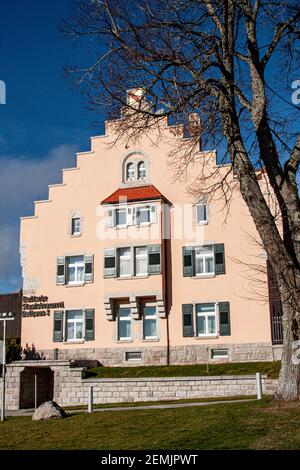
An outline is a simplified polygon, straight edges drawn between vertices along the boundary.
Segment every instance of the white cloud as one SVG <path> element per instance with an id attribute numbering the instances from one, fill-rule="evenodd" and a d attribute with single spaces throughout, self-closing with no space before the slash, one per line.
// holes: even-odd
<path id="1" fill-rule="evenodd" d="M 11 216 L 18 217 L 28 215 L 33 212 L 33 201 L 37 199 L 47 197 L 48 189 L 48 184 L 56 183 L 61 181 L 61 169 L 65 167 L 72 166 L 72 158 L 74 162 L 75 145 L 62 145 L 53 149 L 45 156 L 38 159 L 33 159 L 27 156 L 0 156 L 0 220 Z"/>
<path id="2" fill-rule="evenodd" d="M 75 145 L 69 145 L 65 144 L 50 150 L 48 154 L 38 159 L 33 159 L 28 156 L 20 156 L 0 155 L 0 271 L 0 294 L 2 290 L 16 289 L 21 284 L 19 262 L 19 217 L 32 214 L 34 209 L 33 204 L 34 200 L 47 198 L 48 194 L 48 184 L 56 183 L 61 181 L 61 170 L 63 168 L 75 165 L 74 155 L 77 149 Z"/>
<path id="3" fill-rule="evenodd" d="M 0 225 L 0 257 L 1 261 L 0 266 L 0 293 L 7 291 L 11 291 L 18 290 L 21 286 L 19 262 L 18 252 L 19 234 L 18 226 Z"/>

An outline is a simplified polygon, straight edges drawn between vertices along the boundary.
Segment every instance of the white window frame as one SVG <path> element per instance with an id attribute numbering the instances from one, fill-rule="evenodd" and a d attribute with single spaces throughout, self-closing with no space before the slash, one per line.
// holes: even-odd
<path id="1" fill-rule="evenodd" d="M 200 302 L 202 303 L 197 303 L 195 304 L 196 322 L 196 326 L 197 336 L 200 337 L 214 337 L 218 336 L 218 331 L 219 327 L 218 322 L 218 317 L 217 304 L 214 302 Z M 215 332 L 211 333 L 208 332 L 208 317 L 210 316 L 214 316 L 215 318 Z M 198 328 L 198 317 L 204 317 L 205 319 L 205 333 L 201 334 L 199 333 Z M 207 304 L 215 306 L 214 307 L 214 311 L 208 312 L 198 312 L 198 308 L 196 307 L 203 305 L 209 305 Z"/>
<path id="2" fill-rule="evenodd" d="M 146 303 L 143 307 L 143 337 L 145 340 L 149 340 L 158 339 L 158 323 L 157 306 L 154 304 L 148 304 Z M 145 333 L 145 322 L 148 320 L 155 320 L 156 322 L 156 335 L 154 336 L 146 336 Z M 149 307 L 155 308 L 155 313 L 153 314 L 145 314 L 145 308 L 146 308 Z"/>
<path id="3" fill-rule="evenodd" d="M 72 216 L 71 219 L 71 235 L 73 236 L 77 236 L 81 235 L 81 218 L 78 216 Z M 75 221 L 79 221 L 79 231 L 73 230 L 73 222 L 74 224 L 74 230 L 76 227 Z"/>
<path id="4" fill-rule="evenodd" d="M 146 205 L 138 206 L 136 208 L 135 215 L 136 213 L 137 215 L 137 211 L 143 211 L 147 210 L 149 213 L 149 221 L 147 222 L 139 222 L 137 216 L 136 214 L 136 220 L 135 219 L 136 225 L 141 226 L 147 226 L 151 224 L 151 205 L 147 205 L 146 203 Z"/>
<path id="5" fill-rule="evenodd" d="M 196 277 L 206 277 L 215 276 L 215 262 L 214 245 L 205 245 L 201 246 L 195 247 L 195 273 Z M 211 272 L 206 272 L 206 259 L 209 259 L 207 258 L 212 258 L 213 271 Z M 201 273 L 196 271 L 197 265 L 197 260 L 202 258 L 203 262 L 203 272 Z M 209 253 L 197 253 L 197 249 L 204 249 L 208 247 L 211 247 L 211 252 Z"/>
<path id="6" fill-rule="evenodd" d="M 124 207 L 119 207 L 115 208 L 114 213 L 115 222 L 115 226 L 119 228 L 127 227 L 128 223 L 127 216 L 127 206 L 122 206 Z M 117 224 L 117 212 L 120 211 L 125 211 L 125 224 Z"/>
<path id="7" fill-rule="evenodd" d="M 137 179 L 140 181 L 142 181 L 146 179 L 146 167 L 145 162 L 144 160 L 137 162 Z M 140 167 L 143 166 L 142 169 L 142 173 L 143 171 L 144 176 L 140 177 Z"/>
<path id="8" fill-rule="evenodd" d="M 110 216 L 108 212 L 108 216 L 108 227 L 115 228 L 125 228 L 132 225 L 140 227 L 144 226 L 148 226 L 157 222 L 157 215 L 156 217 L 157 209 L 157 205 L 153 204 L 138 204 L 140 205 L 132 204 L 122 205 L 115 206 L 109 211 L 112 211 L 111 222 L 109 222 L 109 218 Z M 126 211 L 125 218 L 126 222 L 123 224 L 117 224 L 117 211 Z M 138 211 L 143 212 L 147 211 L 149 216 L 148 221 L 144 222 L 139 222 L 137 214 Z"/>
<path id="9" fill-rule="evenodd" d="M 84 340 L 84 314 L 83 310 L 78 309 L 74 309 L 72 310 L 66 310 L 66 330 L 67 342 L 80 342 Z M 69 312 L 70 314 L 72 312 L 81 312 L 82 318 L 81 316 L 81 320 L 77 319 L 73 319 L 69 321 L 68 316 Z M 68 336 L 68 327 L 69 323 L 74 323 L 74 335 L 75 337 L 70 339 Z M 81 324 L 82 326 L 82 334 L 81 338 L 76 338 L 76 326 L 77 324 Z"/>
<path id="10" fill-rule="evenodd" d="M 208 205 L 206 201 L 201 201 L 196 204 L 196 224 L 199 225 L 206 225 L 208 222 Z M 206 218 L 203 220 L 198 220 L 198 208 L 202 207 L 200 206 L 205 206 L 205 214 Z"/>
<path id="11" fill-rule="evenodd" d="M 136 277 L 137 278 L 144 277 L 148 277 L 152 275 L 161 274 L 161 251 L 154 251 L 154 253 L 160 253 L 160 271 L 153 269 L 156 264 L 149 264 L 149 257 L 153 252 L 152 246 L 158 246 L 156 245 L 144 245 L 124 246 L 118 246 L 114 248 L 116 254 L 111 256 L 115 258 L 116 264 L 115 274 L 111 276 L 109 275 L 104 277 L 110 277 L 119 278 L 123 279 Z M 138 274 L 136 274 L 136 248 L 146 248 L 146 252 L 142 255 L 137 255 L 141 258 L 146 258 L 147 264 L 147 272 Z M 127 261 L 130 266 L 130 272 L 125 274 L 120 274 L 121 261 Z M 121 250 L 125 250 L 125 249 L 129 251 L 125 256 L 124 254 L 120 255 Z M 110 258 L 110 255 L 106 256 Z"/>
<path id="12" fill-rule="evenodd" d="M 148 276 L 149 267 L 148 264 L 148 252 L 147 245 L 142 245 L 144 246 L 138 246 L 134 247 L 134 264 L 135 270 L 134 268 L 135 276 L 138 277 L 143 277 Z M 137 259 L 142 259 L 146 260 L 146 272 L 144 273 L 137 273 Z M 141 254 L 137 254 L 137 250 L 140 248 L 145 248 L 145 253 Z"/>
<path id="13" fill-rule="evenodd" d="M 130 306 L 127 304 L 122 304 L 118 306 L 118 315 L 117 313 L 118 319 L 118 340 L 121 341 L 131 341 L 132 339 L 132 314 Z M 130 321 L 130 337 L 121 337 L 120 334 L 120 322 L 123 322 L 121 321 L 126 321 L 126 322 Z M 120 317 L 120 315 L 119 314 L 121 309 L 128 309 L 129 311 L 129 313 L 127 317 Z"/>
<path id="14" fill-rule="evenodd" d="M 84 256 L 78 255 L 77 256 L 73 255 L 75 256 L 70 256 L 66 257 L 66 285 L 80 285 L 84 284 L 85 280 L 85 263 Z M 70 281 L 69 278 L 69 271 L 70 267 L 75 268 L 75 281 Z M 78 268 L 80 267 L 84 268 L 83 269 L 83 279 L 79 281 L 77 278 Z M 73 258 L 81 258 L 83 259 L 79 262 L 75 263 L 70 263 L 70 259 L 72 259 Z"/>
<path id="15" fill-rule="evenodd" d="M 129 162 L 126 163 L 126 169 L 125 167 L 126 175 L 125 174 L 127 183 L 128 182 L 131 181 L 134 181 L 136 178 L 136 166 L 134 162 L 129 161 Z M 132 176 L 130 178 L 129 175 L 131 172 Z M 130 170 L 129 168 L 130 166 Z"/>
<path id="16" fill-rule="evenodd" d="M 117 260 L 118 266 L 117 264 L 118 272 L 118 277 L 120 278 L 124 278 L 131 277 L 132 275 L 132 247 L 121 247 L 117 248 Z M 121 259 L 127 261 L 129 260 L 129 273 L 127 274 L 120 274 L 121 268 L 120 270 L 121 264 Z M 120 250 L 129 250 L 129 254 L 125 255 L 120 256 Z"/>

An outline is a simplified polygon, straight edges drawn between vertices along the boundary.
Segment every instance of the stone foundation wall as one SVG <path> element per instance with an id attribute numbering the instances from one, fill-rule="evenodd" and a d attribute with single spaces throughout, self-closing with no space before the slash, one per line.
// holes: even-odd
<path id="1" fill-rule="evenodd" d="M 60 360 L 95 360 L 105 366 L 127 366 L 150 365 L 167 365 L 167 348 L 162 346 L 128 347 L 116 348 L 79 348 L 65 349 L 49 350 L 40 350 L 39 353 L 49 360 L 56 358 Z M 268 361 L 279 360 L 281 355 L 281 347 L 273 347 L 271 343 L 263 343 L 219 344 L 217 343 L 209 346 L 201 344 L 182 346 L 170 346 L 170 363 L 175 365 L 180 364 L 215 363 L 216 359 L 212 358 L 212 349 L 224 349 L 228 350 L 228 358 L 221 360 L 227 362 L 237 362 Z M 141 352 L 141 360 L 130 361 L 126 359 L 126 352 Z"/>
<path id="2" fill-rule="evenodd" d="M 237 396 L 241 395 L 250 396 L 256 395 L 256 378 L 253 376 L 226 376 L 204 377 L 127 379 L 90 379 L 81 381 L 78 377 L 73 376 L 73 381 L 61 381 L 60 385 L 56 388 L 56 394 L 55 398 L 58 403 L 63 406 L 72 405 L 87 405 L 88 401 L 88 388 L 93 385 L 93 398 L 95 404 L 124 403 L 147 401 L 160 401 L 165 400 L 188 399 Z M 274 393 L 276 389 L 276 381 L 263 377 L 263 393 L 269 395 Z"/>
<path id="3" fill-rule="evenodd" d="M 20 393 L 24 387 L 24 377 L 27 381 L 28 369 L 32 369 L 31 378 L 33 373 L 36 373 L 38 386 L 37 390 L 38 400 L 41 393 L 45 394 L 44 383 L 39 379 L 45 376 L 45 370 L 52 371 L 53 380 L 52 389 L 53 396 L 47 399 L 52 399 L 62 406 L 73 405 L 87 405 L 89 387 L 93 386 L 94 403 L 98 404 L 181 399 L 189 399 L 215 397 L 226 397 L 242 395 L 251 396 L 256 395 L 256 376 L 227 376 L 193 377 L 150 378 L 104 379 L 85 379 L 85 367 L 75 367 L 67 361 L 20 361 L 8 365 L 7 369 L 6 396 L 6 408 L 12 410 L 19 409 L 24 399 Z M 278 381 L 262 376 L 263 394 L 274 394 Z M 29 391 L 27 390 L 25 399 L 30 401 Z M 39 390 L 39 382 L 43 388 Z M 30 388 L 32 395 L 35 390 Z"/>

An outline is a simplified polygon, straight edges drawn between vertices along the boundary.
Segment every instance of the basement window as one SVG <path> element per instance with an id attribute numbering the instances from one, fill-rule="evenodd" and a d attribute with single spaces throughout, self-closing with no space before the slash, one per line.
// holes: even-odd
<path id="1" fill-rule="evenodd" d="M 228 359 L 229 357 L 229 350 L 227 349 L 212 349 L 211 352 L 211 358 L 214 359 Z"/>
<path id="2" fill-rule="evenodd" d="M 128 361 L 141 361 L 142 359 L 142 352 L 140 351 L 130 351 L 125 353 L 125 360 Z"/>

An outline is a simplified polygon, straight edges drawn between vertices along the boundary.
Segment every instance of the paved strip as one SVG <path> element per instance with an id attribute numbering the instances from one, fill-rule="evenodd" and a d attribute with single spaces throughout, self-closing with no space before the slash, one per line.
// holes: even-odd
<path id="1" fill-rule="evenodd" d="M 227 400 L 195 402 L 178 403 L 170 404 L 147 405 L 135 406 L 110 407 L 108 408 L 94 408 L 94 412 L 119 411 L 132 411 L 136 410 L 159 409 L 169 409 L 191 407 L 195 407 L 211 405 L 230 403 L 238 403 L 254 401 L 257 399 L 253 398 L 248 398 L 250 399 L 231 400 Z M 6 416 L 30 416 L 34 413 L 34 409 L 23 409 L 21 410 L 9 410 L 5 412 Z M 87 413 L 87 410 L 83 409 L 75 409 L 73 410 L 66 410 L 66 414 L 81 413 Z"/>

